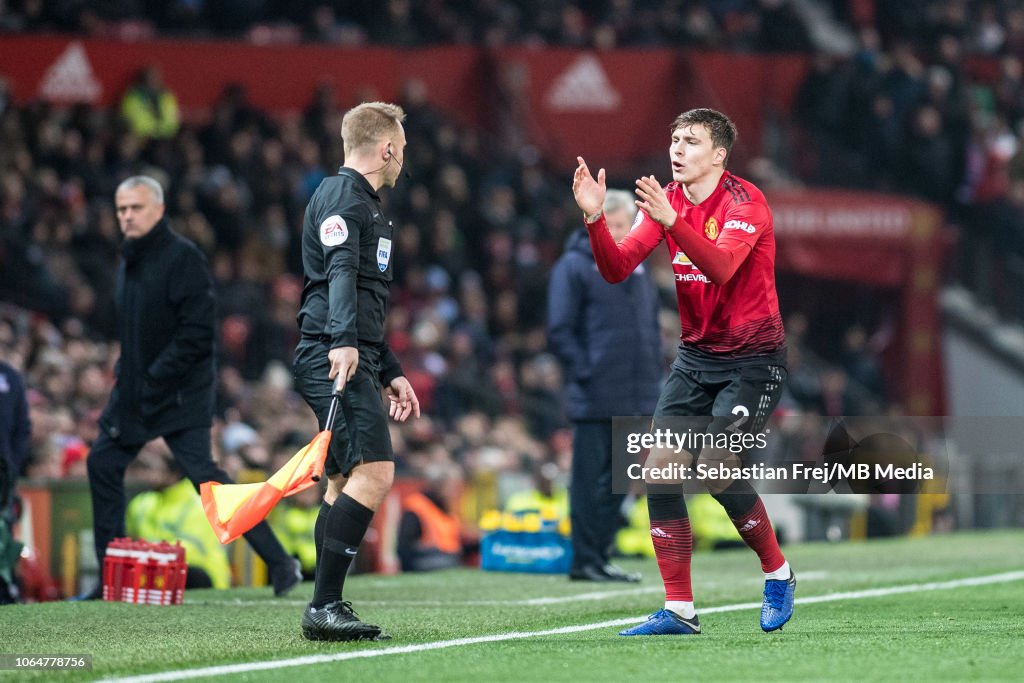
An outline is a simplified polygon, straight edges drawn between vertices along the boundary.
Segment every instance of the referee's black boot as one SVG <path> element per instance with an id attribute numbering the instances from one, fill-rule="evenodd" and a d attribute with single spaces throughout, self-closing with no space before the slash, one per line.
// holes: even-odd
<path id="1" fill-rule="evenodd" d="M 352 609 L 350 601 L 334 601 L 321 608 L 314 608 L 310 603 L 305 610 L 301 624 L 304 637 L 309 640 L 320 641 L 385 640 L 391 638 L 382 632 L 381 627 L 361 621 Z"/>

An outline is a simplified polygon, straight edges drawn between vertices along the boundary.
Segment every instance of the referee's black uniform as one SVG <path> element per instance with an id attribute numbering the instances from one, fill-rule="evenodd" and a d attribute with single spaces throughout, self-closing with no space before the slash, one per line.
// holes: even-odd
<path id="1" fill-rule="evenodd" d="M 295 387 L 313 409 L 323 428 L 332 392 L 328 354 L 330 349 L 349 346 L 359 349 L 359 361 L 355 375 L 347 382 L 342 401 L 342 410 L 335 423 L 326 473 L 348 475 L 358 462 L 393 460 L 393 454 L 380 389 L 404 374 L 398 360 L 384 341 L 384 322 L 390 298 L 389 287 L 392 280 L 393 224 L 384 218 L 378 194 L 359 172 L 343 166 L 337 175 L 324 179 L 307 205 L 303 227 L 302 246 L 304 285 L 298 321 L 301 337 L 294 356 Z"/>

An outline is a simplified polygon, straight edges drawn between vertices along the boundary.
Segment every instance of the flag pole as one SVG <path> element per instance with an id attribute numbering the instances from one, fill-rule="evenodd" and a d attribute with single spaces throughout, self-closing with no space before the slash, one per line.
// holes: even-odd
<path id="1" fill-rule="evenodd" d="M 340 404 L 340 399 L 344 390 L 344 378 L 340 372 L 334 383 L 333 394 L 326 419 L 324 429 L 329 431 L 333 431 L 334 424 Z M 312 476 L 313 481 L 319 482 L 321 478 L 318 474 Z"/>
<path id="2" fill-rule="evenodd" d="M 326 417 L 324 429 L 329 430 L 333 430 L 334 424 L 339 407 L 340 399 L 344 389 L 344 383 L 343 378 L 340 373 L 335 380 L 333 394 L 328 413 Z"/>

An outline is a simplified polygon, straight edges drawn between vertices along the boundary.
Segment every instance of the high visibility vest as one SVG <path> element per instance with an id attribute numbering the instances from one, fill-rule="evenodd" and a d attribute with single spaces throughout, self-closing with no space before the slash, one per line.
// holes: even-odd
<path id="1" fill-rule="evenodd" d="M 426 496 L 418 491 L 407 495 L 403 499 L 403 508 L 415 514 L 420 521 L 422 532 L 422 544 L 428 548 L 434 548 L 444 553 L 455 554 L 461 552 L 460 529 L 460 524 L 458 520 L 442 510 Z"/>

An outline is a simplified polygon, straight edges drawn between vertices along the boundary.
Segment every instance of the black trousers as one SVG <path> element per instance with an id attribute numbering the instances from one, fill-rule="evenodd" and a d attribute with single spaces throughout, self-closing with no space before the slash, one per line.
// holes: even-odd
<path id="1" fill-rule="evenodd" d="M 127 503 L 125 495 L 124 478 L 126 468 L 137 455 L 143 444 L 122 444 L 112 439 L 101 429 L 87 459 L 87 465 L 92 503 L 95 550 L 101 569 L 107 545 L 115 538 L 126 536 L 125 517 Z M 212 481 L 227 484 L 233 483 L 225 472 L 213 462 L 211 452 L 211 434 L 209 426 L 183 430 L 163 436 L 176 460 L 198 491 L 201 482 Z M 243 535 L 254 550 L 270 568 L 288 560 L 288 555 L 265 520 Z"/>
<path id="2" fill-rule="evenodd" d="M 612 420 L 581 420 L 574 423 L 573 453 L 569 496 L 574 569 L 590 565 L 603 565 L 608 562 L 610 549 L 622 520 L 621 510 L 624 494 L 612 494 Z"/>

